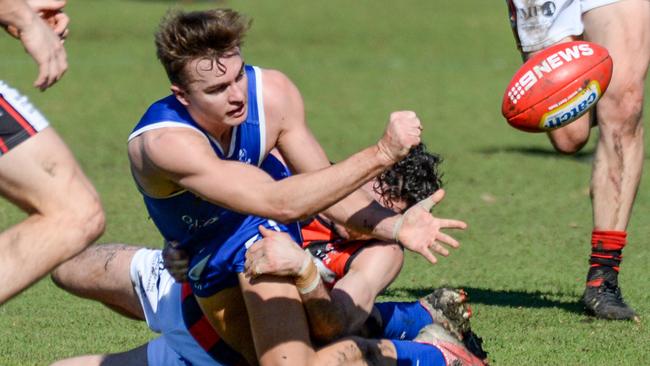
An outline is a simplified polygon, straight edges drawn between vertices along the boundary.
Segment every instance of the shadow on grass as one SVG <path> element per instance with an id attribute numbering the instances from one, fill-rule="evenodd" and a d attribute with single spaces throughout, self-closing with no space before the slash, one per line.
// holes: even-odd
<path id="1" fill-rule="evenodd" d="M 572 313 L 583 314 L 584 310 L 579 298 L 572 293 L 532 291 L 504 290 L 497 290 L 478 288 L 467 286 L 455 286 L 465 290 L 470 297 L 470 303 L 497 306 L 517 308 L 557 308 Z M 398 297 L 420 298 L 430 293 L 431 289 L 403 288 L 396 287 L 386 290 L 382 295 Z M 555 299 L 559 297 L 575 297 L 575 301 L 563 301 Z"/>
<path id="2" fill-rule="evenodd" d="M 552 157 L 556 158 L 590 162 L 594 152 L 594 149 L 584 149 L 572 155 L 567 155 L 559 153 L 552 148 L 529 147 L 519 146 L 501 146 L 499 147 L 492 147 L 475 150 L 479 153 L 489 155 L 493 155 L 499 153 L 507 153 L 543 157 Z"/>
<path id="3" fill-rule="evenodd" d="M 593 159 L 592 159 L 595 152 L 595 148 L 586 148 L 572 155 L 560 154 L 551 147 L 546 148 L 536 147 L 514 146 L 499 146 L 497 147 L 487 147 L 474 150 L 474 152 L 487 155 L 492 155 L 500 153 L 504 153 L 543 157 L 549 157 L 561 159 L 574 160 L 582 162 L 587 162 L 591 163 Z M 644 158 L 646 160 L 650 160 L 650 154 L 646 154 Z"/>
<path id="4" fill-rule="evenodd" d="M 226 0 L 129 0 L 135 2 L 150 3 L 154 3 L 173 4 L 182 5 L 205 4 L 213 4 L 217 6 L 222 6 L 226 4 Z"/>

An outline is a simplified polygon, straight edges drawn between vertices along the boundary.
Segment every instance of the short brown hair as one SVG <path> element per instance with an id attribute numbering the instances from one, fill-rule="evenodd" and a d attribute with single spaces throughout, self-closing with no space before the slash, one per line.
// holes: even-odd
<path id="1" fill-rule="evenodd" d="M 189 81 L 184 70 L 185 66 L 194 59 L 203 58 L 215 61 L 240 47 L 246 32 L 250 28 L 251 22 L 244 16 L 233 10 L 227 9 L 215 9 L 203 11 L 185 12 L 177 10 L 169 11 L 162 20 L 155 35 L 155 40 L 157 55 L 165 70 L 171 83 L 186 88 Z"/>

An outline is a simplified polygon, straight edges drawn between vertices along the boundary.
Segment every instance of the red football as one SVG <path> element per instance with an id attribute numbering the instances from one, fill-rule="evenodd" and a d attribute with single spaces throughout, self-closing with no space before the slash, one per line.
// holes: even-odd
<path id="1" fill-rule="evenodd" d="M 510 125 L 518 129 L 529 132 L 542 132 L 561 127 L 574 121 L 595 105 L 608 86 L 612 75 L 612 61 L 606 49 L 594 43 L 579 41 L 558 44 L 543 50 L 524 63 L 511 80 L 503 97 L 502 113 Z"/>

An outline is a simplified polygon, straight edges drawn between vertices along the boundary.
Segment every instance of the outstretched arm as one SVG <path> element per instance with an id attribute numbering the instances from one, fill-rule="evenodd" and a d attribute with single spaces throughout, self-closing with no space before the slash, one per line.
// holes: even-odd
<path id="1" fill-rule="evenodd" d="M 379 204 L 365 191 L 357 189 L 339 202 L 327 207 L 324 213 L 335 221 L 384 241 L 400 241 L 405 247 L 422 255 L 431 263 L 435 263 L 436 259 L 432 252 L 445 256 L 450 252 L 439 243 L 444 243 L 453 248 L 458 247 L 458 242 L 447 234 L 442 233 L 439 229 L 452 228 L 464 229 L 467 225 L 461 221 L 435 218 L 422 206 L 410 211 L 408 221 Z M 335 169 L 346 161 L 331 165 L 324 151 L 306 125 L 302 101 L 297 90 L 289 80 L 280 73 L 269 71 L 272 81 L 268 84 L 291 92 L 283 94 L 275 93 L 267 93 L 279 99 L 270 104 L 277 107 L 266 110 L 274 120 L 282 121 L 277 147 L 292 170 L 300 174 L 331 169 Z M 391 120 L 404 120 L 408 126 L 404 135 L 399 135 L 389 126 L 385 131 L 382 140 L 392 153 L 400 161 L 414 145 L 399 144 L 401 140 L 407 137 L 420 139 L 422 125 L 415 112 L 410 111 L 392 112 Z M 437 202 L 441 200 L 444 193 L 440 192 L 432 198 Z M 339 127 L 344 130 L 346 121 L 341 121 Z M 395 232 L 399 230 L 399 239 Z"/>
<path id="2" fill-rule="evenodd" d="M 151 194 L 146 188 L 162 182 L 189 190 L 205 199 L 221 206 L 240 212 L 287 222 L 299 220 L 315 214 L 332 205 L 405 156 L 411 147 L 420 143 L 419 121 L 413 113 L 402 112 L 393 114 L 381 139 L 374 145 L 360 151 L 335 166 L 312 170 L 278 181 L 273 180 L 269 175 L 256 167 L 238 162 L 223 160 L 216 157 L 206 138 L 195 130 L 180 128 L 166 128 L 148 131 L 129 142 L 129 154 L 136 179 Z"/>

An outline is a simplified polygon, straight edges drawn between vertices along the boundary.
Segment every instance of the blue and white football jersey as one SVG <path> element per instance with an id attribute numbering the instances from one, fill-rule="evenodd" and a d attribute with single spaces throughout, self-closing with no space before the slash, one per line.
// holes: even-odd
<path id="1" fill-rule="evenodd" d="M 237 284 L 236 273 L 244 271 L 245 251 L 250 245 L 261 238 L 258 225 L 277 230 L 289 232 L 297 242 L 301 243 L 300 230 L 297 224 L 285 226 L 264 218 L 235 212 L 207 201 L 189 191 L 185 190 L 163 198 L 150 197 L 143 192 L 144 201 L 150 216 L 165 239 L 179 243 L 179 247 L 187 250 L 191 257 L 189 277 L 195 294 L 204 297 L 212 295 L 220 290 Z M 245 122 L 233 128 L 230 150 L 225 152 L 216 140 L 212 137 L 194 121 L 184 106 L 172 94 L 151 105 L 129 136 L 129 141 L 147 131 L 160 128 L 179 127 L 195 129 L 207 137 L 216 155 L 220 158 L 258 166 L 277 180 L 290 175 L 288 169 L 277 159 L 271 155 L 265 158 L 265 123 L 260 69 L 246 64 L 245 69 L 248 85 L 248 113 Z M 174 154 L 183 153 L 174 150 Z"/>

